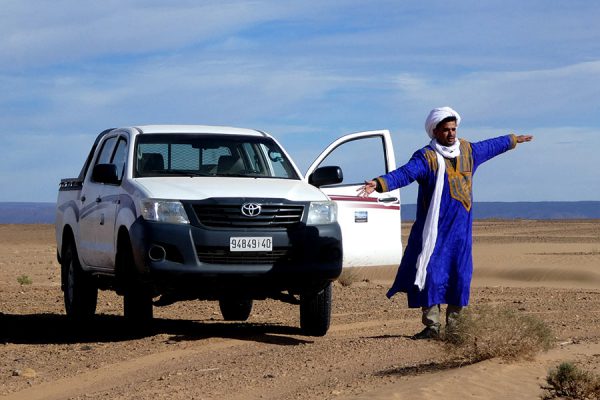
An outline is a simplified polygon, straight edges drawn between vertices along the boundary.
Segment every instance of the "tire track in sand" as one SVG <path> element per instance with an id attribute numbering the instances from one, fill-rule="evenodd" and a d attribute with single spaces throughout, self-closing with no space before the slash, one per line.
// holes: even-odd
<path id="1" fill-rule="evenodd" d="M 183 358 L 192 358 L 203 353 L 214 351 L 228 350 L 246 344 L 262 344 L 251 340 L 233 339 L 210 339 L 216 341 L 188 348 L 164 351 L 130 359 L 108 365 L 70 377 L 58 379 L 44 383 L 0 397 L 0 400 L 59 400 L 112 389 L 133 383 L 155 378 L 180 366 Z M 327 338 L 334 338 L 338 335 L 351 331 L 359 332 L 385 325 L 389 327 L 397 325 L 404 326 L 406 321 L 398 318 L 393 320 L 374 320 L 335 325 L 331 326 Z M 261 345 L 269 346 L 265 342 Z"/>
<path id="2" fill-rule="evenodd" d="M 191 348 L 173 350 L 156 353 L 104 366 L 97 369 L 66 378 L 61 378 L 53 381 L 47 382 L 1 397 L 0 400 L 57 400 L 74 397 L 78 395 L 106 390 L 135 381 L 140 381 L 158 375 L 155 367 L 160 366 L 159 374 L 166 369 L 171 369 L 180 359 L 211 351 L 226 350 L 249 342 L 236 339 L 224 339 L 214 343 L 203 344 L 197 348 Z"/>

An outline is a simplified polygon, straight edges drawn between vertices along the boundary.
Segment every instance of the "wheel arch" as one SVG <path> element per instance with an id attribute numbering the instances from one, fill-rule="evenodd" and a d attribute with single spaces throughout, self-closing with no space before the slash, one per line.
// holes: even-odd
<path id="1" fill-rule="evenodd" d="M 68 224 L 63 227 L 61 247 L 61 254 L 63 254 L 66 249 L 67 244 L 71 243 L 75 244 L 75 238 L 74 233 L 72 227 Z"/>

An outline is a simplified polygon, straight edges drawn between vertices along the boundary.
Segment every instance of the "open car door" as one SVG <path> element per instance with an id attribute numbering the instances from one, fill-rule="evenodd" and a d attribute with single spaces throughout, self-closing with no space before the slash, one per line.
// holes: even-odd
<path id="1" fill-rule="evenodd" d="M 326 166 L 340 166 L 343 173 L 343 181 L 339 184 L 320 187 L 338 206 L 338 221 L 342 229 L 343 245 L 343 267 L 360 267 L 398 265 L 402 255 L 400 204 L 400 189 L 385 193 L 375 192 L 368 197 L 359 197 L 356 192 L 366 181 L 396 169 L 392 140 L 388 130 L 378 130 L 350 134 L 339 138 L 325 149 L 309 168 L 305 176 L 306 181 L 316 168 Z"/>

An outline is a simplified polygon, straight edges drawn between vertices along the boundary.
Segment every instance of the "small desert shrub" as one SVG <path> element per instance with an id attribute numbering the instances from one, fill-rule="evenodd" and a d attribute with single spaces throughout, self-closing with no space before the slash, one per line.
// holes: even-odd
<path id="1" fill-rule="evenodd" d="M 362 281 L 361 276 L 361 275 L 358 269 L 354 268 L 344 268 L 339 278 L 338 277 L 338 282 L 343 286 L 349 286 L 354 283 Z"/>
<path id="2" fill-rule="evenodd" d="M 549 372 L 546 378 L 547 386 L 543 387 L 546 391 L 542 398 L 546 400 L 558 398 L 567 399 L 596 400 L 600 400 L 600 376 L 591 373 L 580 369 L 569 362 L 563 362 L 557 367 Z"/>
<path id="3" fill-rule="evenodd" d="M 451 355 L 466 362 L 476 362 L 495 357 L 500 357 L 507 359 L 529 358 L 539 351 L 546 351 L 552 347 L 554 340 L 551 330 L 544 322 L 532 316 L 523 314 L 507 308 L 495 308 L 488 306 L 483 306 L 476 309 L 464 309 L 459 316 L 454 330 L 445 334 L 445 340 Z"/>
<path id="4" fill-rule="evenodd" d="M 26 275 L 22 275 L 18 277 L 17 278 L 17 282 L 21 285 L 29 285 L 33 283 L 32 279 L 28 276 Z"/>

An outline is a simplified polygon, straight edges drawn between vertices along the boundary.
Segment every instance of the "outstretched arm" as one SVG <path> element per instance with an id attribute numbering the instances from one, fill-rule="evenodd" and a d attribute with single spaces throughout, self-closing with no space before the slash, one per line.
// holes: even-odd
<path id="1" fill-rule="evenodd" d="M 516 142 L 519 143 L 529 142 L 533 140 L 533 136 L 531 135 L 520 135 L 516 136 Z"/>
<path id="2" fill-rule="evenodd" d="M 361 197 L 367 197 L 376 190 L 377 186 L 377 182 L 375 180 L 371 180 L 369 181 L 365 181 L 364 185 L 357 189 L 357 195 Z"/>
<path id="3" fill-rule="evenodd" d="M 474 167 L 476 170 L 478 166 L 492 158 L 509 150 L 515 148 L 518 143 L 524 143 L 532 140 L 534 136 L 528 135 L 519 135 L 512 134 L 485 140 L 479 142 L 471 143 L 472 151 L 473 149 Z"/>
<path id="4" fill-rule="evenodd" d="M 423 154 L 422 150 L 421 150 L 414 153 L 410 160 L 404 165 L 389 173 L 373 179 L 365 181 L 364 185 L 357 189 L 357 196 L 366 197 L 375 191 L 382 192 L 387 192 L 405 186 L 418 179 L 425 177 L 429 170 L 428 164 Z"/>

